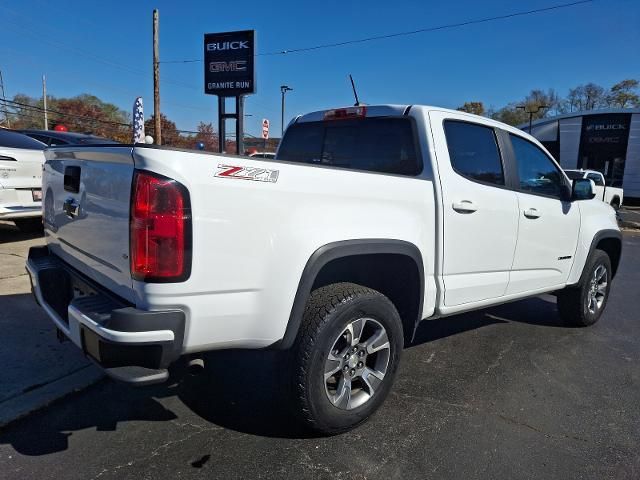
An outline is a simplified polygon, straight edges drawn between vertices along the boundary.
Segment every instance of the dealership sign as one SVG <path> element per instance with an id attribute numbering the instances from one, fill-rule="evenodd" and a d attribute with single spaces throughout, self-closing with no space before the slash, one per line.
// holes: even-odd
<path id="1" fill-rule="evenodd" d="M 226 97 L 252 94 L 256 92 L 254 59 L 255 49 L 255 30 L 250 30 L 232 32 L 204 34 L 205 93 Z"/>

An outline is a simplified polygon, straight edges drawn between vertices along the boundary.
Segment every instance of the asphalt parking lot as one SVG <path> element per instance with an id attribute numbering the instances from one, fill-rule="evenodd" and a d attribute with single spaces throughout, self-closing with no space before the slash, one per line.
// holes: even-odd
<path id="1" fill-rule="evenodd" d="M 351 433 L 331 438 L 308 438 L 291 423 L 280 388 L 282 358 L 271 352 L 219 352 L 209 357 L 207 373 L 182 383 L 136 389 L 104 380 L 7 427 L 0 434 L 0 476 L 5 479 L 46 478 L 84 479 L 93 478 L 319 478 L 344 479 L 433 478 L 640 479 L 640 273 L 640 233 L 625 233 L 623 258 L 605 314 L 596 326 L 586 329 L 565 328 L 557 317 L 554 297 L 547 296 L 444 319 L 423 322 L 416 343 L 406 350 L 392 394 L 372 420 Z M 31 310 L 30 297 L 24 294 L 18 302 L 3 302 L 2 308 Z M 74 349 L 68 343 L 59 348 Z"/>

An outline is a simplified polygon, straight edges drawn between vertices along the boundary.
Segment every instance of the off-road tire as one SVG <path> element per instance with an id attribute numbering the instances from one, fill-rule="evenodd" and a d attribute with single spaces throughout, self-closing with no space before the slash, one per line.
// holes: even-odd
<path id="1" fill-rule="evenodd" d="M 580 284 L 574 287 L 568 287 L 558 292 L 557 299 L 557 305 L 559 313 L 561 317 L 568 326 L 585 327 L 595 324 L 601 316 L 606 306 L 608 299 L 611 285 L 612 271 L 611 263 L 609 257 L 604 251 L 596 249 L 587 260 Z M 594 311 L 590 311 L 589 306 L 589 297 L 595 272 L 602 265 L 606 270 L 606 286 L 602 303 Z"/>
<path id="2" fill-rule="evenodd" d="M 399 362 L 403 345 L 403 332 L 401 319 L 394 305 L 386 296 L 372 289 L 352 283 L 336 283 L 316 289 L 311 294 L 307 302 L 298 334 L 290 353 L 291 378 L 293 390 L 294 412 L 305 427 L 319 434 L 332 435 L 347 431 L 366 421 L 380 406 L 390 391 Z M 389 358 L 386 373 L 382 382 L 367 402 L 350 410 L 341 409 L 331 402 L 325 389 L 325 362 L 334 345 L 334 341 L 350 323 L 360 318 L 370 318 L 382 325 L 386 331 L 389 342 Z"/>

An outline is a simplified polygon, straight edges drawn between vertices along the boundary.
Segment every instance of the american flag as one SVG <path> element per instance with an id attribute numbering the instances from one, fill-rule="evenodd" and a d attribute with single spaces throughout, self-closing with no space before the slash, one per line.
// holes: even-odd
<path id="1" fill-rule="evenodd" d="M 142 97 L 137 97 L 134 103 L 133 112 L 133 143 L 144 143 L 145 141 L 144 112 L 143 114 L 143 102 Z"/>

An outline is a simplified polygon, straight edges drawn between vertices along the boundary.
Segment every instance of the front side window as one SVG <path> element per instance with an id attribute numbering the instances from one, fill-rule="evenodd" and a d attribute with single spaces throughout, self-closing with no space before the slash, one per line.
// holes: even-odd
<path id="1" fill-rule="evenodd" d="M 510 134 L 510 137 L 518 166 L 519 184 L 521 190 L 535 194 L 543 195 L 561 198 L 563 189 L 565 183 L 564 178 L 557 166 L 552 161 L 539 147 L 528 141 L 518 136 Z"/>
<path id="2" fill-rule="evenodd" d="M 495 133 L 492 128 L 466 122 L 448 120 L 443 124 L 452 166 L 455 171 L 464 176 L 480 182 L 496 185 L 504 185 L 504 176 L 502 164 Z"/>

